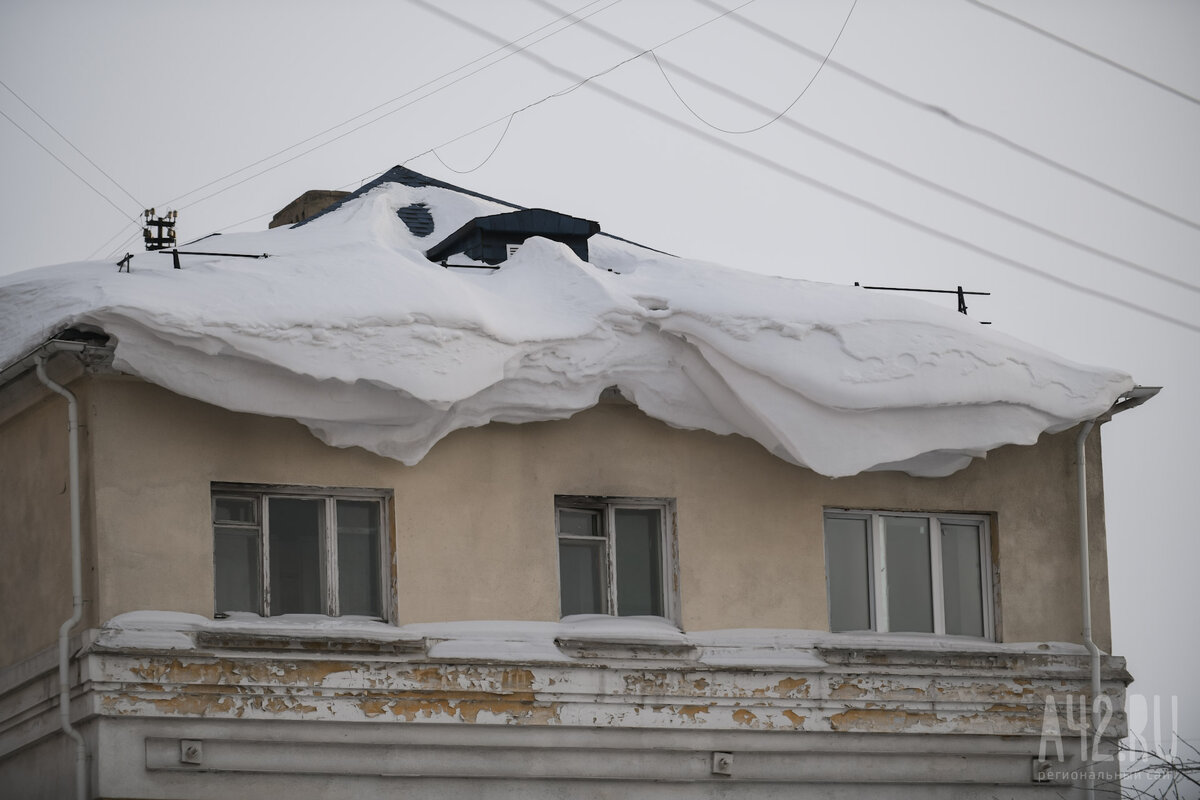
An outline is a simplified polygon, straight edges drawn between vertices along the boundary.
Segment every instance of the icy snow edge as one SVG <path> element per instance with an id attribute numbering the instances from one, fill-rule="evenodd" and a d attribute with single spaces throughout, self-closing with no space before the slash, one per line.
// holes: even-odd
<path id="1" fill-rule="evenodd" d="M 585 650 L 631 648 L 651 651 L 664 648 L 687 653 L 687 658 L 715 667 L 784 668 L 821 668 L 827 665 L 820 652 L 824 649 L 888 650 L 918 652 L 1061 655 L 1087 655 L 1084 645 L 1062 642 L 999 643 L 971 637 L 862 632 L 844 633 L 797 629 L 730 629 L 684 633 L 666 619 L 651 617 L 616 617 L 605 615 L 574 615 L 555 622 L 488 620 L 393 625 L 364 618 L 340 618 L 311 615 L 289 615 L 267 618 L 240 613 L 221 621 L 183 612 L 135 611 L 109 619 L 97 632 L 91 647 L 105 650 L 189 651 L 203 649 L 196 635 L 205 634 L 304 641 L 351 642 L 401 645 L 430 659 L 518 661 L 524 663 L 567 663 L 580 660 L 576 642 L 586 642 Z"/>
<path id="2" fill-rule="evenodd" d="M 360 448 L 413 465 L 450 431 L 499 421 L 513 423 L 566 418 L 595 404 L 602 390 L 614 385 L 646 414 L 675 427 L 751 437 L 783 460 L 835 477 L 888 468 L 928 477 L 950 474 L 998 445 L 1027 443 L 1105 412 L 1133 382 L 1123 373 L 1075 364 L 926 303 L 859 289 L 751 274 L 703 262 L 674 258 L 600 236 L 591 238 L 589 264 L 558 243 L 532 238 L 498 270 L 454 270 L 430 263 L 422 252 L 472 218 L 509 209 L 446 189 L 388 183 L 301 228 L 221 236 L 213 251 L 271 254 L 267 260 L 182 255 L 183 269 L 173 270 L 169 254 L 138 254 L 128 274 L 109 264 L 84 261 L 0 277 L 0 365 L 12 362 L 66 326 L 95 326 L 116 338 L 115 366 L 172 391 L 236 411 L 296 419 L 329 445 Z M 416 202 L 430 206 L 435 233 L 421 240 L 410 233 L 395 211 Z"/>

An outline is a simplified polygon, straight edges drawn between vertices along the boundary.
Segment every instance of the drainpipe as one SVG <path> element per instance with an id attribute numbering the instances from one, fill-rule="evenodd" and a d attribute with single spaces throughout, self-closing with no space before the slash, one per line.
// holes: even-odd
<path id="1" fill-rule="evenodd" d="M 72 615 L 59 627 L 59 712 L 61 728 L 76 744 L 75 777 L 76 799 L 84 800 L 88 799 L 88 758 L 86 742 L 80 732 L 73 727 L 70 720 L 69 639 L 70 631 L 82 618 L 81 518 L 80 505 L 79 454 L 79 435 L 77 402 L 74 394 L 48 377 L 45 370 L 46 355 L 38 355 L 36 361 L 36 373 L 39 380 L 49 389 L 65 398 L 68 404 L 70 522 L 71 529 Z"/>
<path id="2" fill-rule="evenodd" d="M 1077 438 L 1079 518 L 1081 592 L 1082 600 L 1082 630 L 1083 642 L 1090 655 L 1091 681 L 1091 718 L 1094 724 L 1099 707 L 1099 700 L 1102 691 L 1100 671 L 1101 653 L 1092 638 L 1091 600 L 1090 593 L 1090 567 L 1088 525 L 1086 451 L 1086 439 L 1095 424 L 1095 420 L 1088 420 L 1083 426 Z M 1091 770 L 1087 770 L 1086 786 L 1089 800 L 1093 800 L 1095 795 L 1095 779 Z M 1083 763 L 1087 763 L 1086 744 Z"/>
<path id="3" fill-rule="evenodd" d="M 1101 672 L 1101 652 L 1092 638 L 1088 520 L 1086 454 L 1086 439 L 1098 420 L 1145 403 L 1160 391 L 1162 387 L 1150 387 L 1137 386 L 1120 396 L 1106 414 L 1085 422 L 1077 438 L 1079 521 L 1081 592 L 1082 606 L 1083 642 L 1090 655 L 1090 683 L 1093 725 L 1098 715 L 1099 701 L 1102 695 Z M 1095 800 L 1095 777 L 1089 769 L 1086 785 L 1089 800 Z M 1086 751 L 1083 755 L 1086 760 Z"/>

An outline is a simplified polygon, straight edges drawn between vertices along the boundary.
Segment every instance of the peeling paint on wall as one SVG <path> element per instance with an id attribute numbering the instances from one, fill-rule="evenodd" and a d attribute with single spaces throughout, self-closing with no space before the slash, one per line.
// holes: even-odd
<path id="1" fill-rule="evenodd" d="M 829 717 L 833 731 L 886 732 L 892 733 L 916 729 L 936 727 L 938 723 L 944 721 L 932 712 L 911 712 L 902 710 L 867 708 L 847 710 Z"/>
<path id="2" fill-rule="evenodd" d="M 453 723 L 526 726 L 553 725 L 604 727 L 740 729 L 872 733 L 963 733 L 1030 736 L 1040 732 L 1045 696 L 1083 691 L 1087 682 L 1086 659 L 1062 655 L 1020 677 L 1009 673 L 1010 662 L 999 660 L 985 670 L 976 654 L 938 654 L 936 668 L 906 652 L 889 661 L 883 653 L 848 654 L 806 675 L 747 668 L 698 668 L 690 661 L 657 659 L 653 668 L 587 662 L 542 664 L 436 663 L 412 654 L 405 659 L 372 655 L 357 660 L 297 655 L 288 653 L 242 652 L 184 658 L 152 654 L 97 654 L 95 682 L 101 714 L 121 715 Z M 1119 701 L 1120 685 L 1109 690 Z"/>

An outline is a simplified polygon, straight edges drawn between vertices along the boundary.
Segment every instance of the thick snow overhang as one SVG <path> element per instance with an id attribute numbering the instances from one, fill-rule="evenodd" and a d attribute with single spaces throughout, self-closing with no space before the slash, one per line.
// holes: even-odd
<path id="1" fill-rule="evenodd" d="M 780 458 L 833 477 L 886 468 L 930 477 L 949 474 L 997 446 L 1026 443 L 1105 413 L 1134 383 L 1122 372 L 1079 365 L 925 302 L 848 287 L 760 275 L 670 256 L 601 233 L 590 240 L 588 262 L 562 243 L 534 235 L 498 270 L 448 270 L 426 258 L 429 231 L 456 231 L 476 219 L 509 214 L 515 207 L 398 167 L 303 225 L 221 237 L 223 253 L 270 253 L 269 260 L 193 255 L 176 271 L 168 253 L 139 253 L 126 273 L 109 263 L 83 261 L 0 277 L 0 366 L 12 363 L 65 327 L 102 330 L 115 341 L 114 366 L 177 393 L 237 411 L 296 419 L 331 446 L 357 446 L 413 465 L 450 431 L 490 423 L 563 419 L 595 404 L 603 390 L 613 386 L 648 415 L 675 427 L 751 437 Z"/>

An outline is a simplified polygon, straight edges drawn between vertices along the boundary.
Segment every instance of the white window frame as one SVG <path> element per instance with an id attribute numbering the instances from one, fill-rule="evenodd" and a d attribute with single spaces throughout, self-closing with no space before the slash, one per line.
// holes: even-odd
<path id="1" fill-rule="evenodd" d="M 270 617 L 271 597 L 269 500 L 275 498 L 324 501 L 324 522 L 320 546 L 321 572 L 321 593 L 324 598 L 324 615 L 341 617 L 337 550 L 338 544 L 336 508 L 338 500 L 362 501 L 373 500 L 379 503 L 379 593 L 378 601 L 381 614 L 377 619 L 389 621 L 393 593 L 389 555 L 391 541 L 389 515 L 391 492 L 383 489 L 305 487 L 301 486 L 213 483 L 210 492 L 210 508 L 214 541 L 214 613 L 221 616 L 226 610 L 216 608 L 215 586 L 216 554 L 215 539 L 217 526 L 257 531 L 260 591 L 258 615 Z M 217 522 L 216 505 L 218 498 L 250 499 L 256 504 L 257 523 Z"/>
<path id="2" fill-rule="evenodd" d="M 568 495 L 555 495 L 555 534 L 556 562 L 559 557 L 559 542 L 564 540 L 593 542 L 600 537 L 562 535 L 559 517 L 561 509 L 602 511 L 603 517 L 604 556 L 606 569 L 605 610 L 600 612 L 615 617 L 618 606 L 615 548 L 615 512 L 619 509 L 640 509 L 651 508 L 659 510 L 661 523 L 660 538 L 660 581 L 662 596 L 663 617 L 679 625 L 679 598 L 675 502 L 673 498 L 647 498 Z M 562 568 L 560 563 L 557 573 L 556 588 L 561 599 Z"/>
<path id="3" fill-rule="evenodd" d="M 924 519 L 928 524 L 930 546 L 929 551 L 934 635 L 945 635 L 945 602 L 942 569 L 942 524 L 977 525 L 979 533 L 981 602 L 983 621 L 983 637 L 970 637 L 995 640 L 995 627 L 993 575 L 991 548 L 990 519 L 987 515 L 931 512 L 927 513 L 842 509 L 826 509 L 822 521 L 832 518 L 867 520 L 869 533 L 867 549 L 868 567 L 872 579 L 868 581 L 871 630 L 878 632 L 890 632 L 887 605 L 888 589 L 886 563 L 886 542 L 883 519 L 889 517 L 904 517 Z M 826 547 L 826 565 L 827 607 L 832 616 L 832 576 Z"/>

